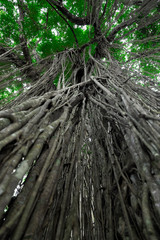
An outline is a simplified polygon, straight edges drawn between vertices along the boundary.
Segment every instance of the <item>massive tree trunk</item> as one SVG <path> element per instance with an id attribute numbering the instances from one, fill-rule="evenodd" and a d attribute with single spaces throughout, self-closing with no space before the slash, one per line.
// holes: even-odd
<path id="1" fill-rule="evenodd" d="M 1 184 L 0 194 L 1 224 L 0 235 L 1 239 L 48 239 L 158 239 L 160 212 L 159 146 L 160 142 L 158 113 L 159 105 L 158 93 L 143 88 L 128 81 L 124 81 L 124 76 L 118 74 L 113 68 L 108 71 L 103 63 L 92 58 L 94 67 L 98 74 L 94 76 L 87 77 L 86 81 L 54 91 L 49 91 L 42 95 L 28 99 L 34 89 L 30 89 L 25 96 L 18 97 L 22 103 L 13 105 L 11 109 L 7 109 L 0 112 L 1 122 L 0 156 L 1 160 L 0 170 Z M 47 86 L 43 82 L 42 86 Z"/>
<path id="2" fill-rule="evenodd" d="M 98 41 L 94 56 L 89 52 L 90 59 L 86 62 L 82 60 L 89 42 L 77 50 L 71 49 L 54 55 L 54 59 L 48 60 L 49 68 L 45 62 L 46 73 L 40 77 L 38 70 L 33 71 L 34 76 L 30 76 L 29 64 L 25 74 L 34 79 L 31 88 L 9 103 L 0 112 L 0 240 L 19 240 L 23 239 L 38 240 L 49 240 L 53 239 L 60 240 L 77 239 L 114 240 L 133 240 L 137 239 L 144 240 L 158 240 L 160 233 L 160 140 L 159 124 L 160 104 L 159 92 L 136 84 L 136 80 L 145 80 L 140 73 L 130 73 L 127 69 L 121 68 L 120 64 L 111 57 L 108 46 L 113 40 L 117 32 L 135 21 L 134 17 L 113 30 L 106 39 L 101 32 L 98 21 L 94 20 L 95 37 L 91 42 Z M 54 4 L 70 21 L 80 25 L 89 23 L 96 14 L 96 3 L 89 17 L 81 18 L 73 16 L 61 5 L 60 1 L 49 0 L 50 4 Z M 14 60 L 16 67 L 22 67 L 23 63 L 12 53 L 0 48 L 6 58 Z M 57 90 L 52 82 L 58 76 L 59 80 Z M 141 5 L 141 1 L 135 1 L 137 5 Z M 85 1 L 91 5 L 94 1 Z M 99 9 L 102 1 L 99 1 Z"/>

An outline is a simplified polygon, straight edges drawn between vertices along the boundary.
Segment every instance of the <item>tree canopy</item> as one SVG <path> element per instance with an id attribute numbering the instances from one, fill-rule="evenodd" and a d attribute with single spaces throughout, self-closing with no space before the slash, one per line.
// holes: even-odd
<path id="1" fill-rule="evenodd" d="M 127 240 L 132 239 L 157 240 L 160 232 L 160 134 L 159 130 L 160 100 L 159 88 L 160 70 L 160 1 L 156 0 L 61 0 L 0 0 L 0 157 L 0 238 L 4 240 L 37 239 L 55 240 L 82 239 L 113 240 L 122 239 Z"/>
<path id="2" fill-rule="evenodd" d="M 43 75 L 48 69 L 45 68 L 45 63 L 54 58 L 58 52 L 61 57 L 65 50 L 68 50 L 68 54 L 74 55 L 78 51 L 80 56 L 75 55 L 78 60 L 87 62 L 89 58 L 89 48 L 92 55 L 105 55 L 103 47 L 98 44 L 103 37 L 108 47 L 110 57 L 117 60 L 121 67 L 132 70 L 132 76 L 136 71 L 146 76 L 144 81 L 141 81 L 141 76 L 139 76 L 139 82 L 136 76 L 136 82 L 143 85 L 158 87 L 159 65 L 159 15 L 160 3 L 157 1 L 115 1 L 111 0 L 107 1 L 61 1 L 32 1 L 11 1 L 1 0 L 0 14 L 1 20 L 1 24 L 0 28 L 1 32 L 1 84 L 1 101 L 5 102 L 12 99 L 19 94 L 30 85 L 29 83 Z M 86 49 L 84 57 L 81 53 L 83 49 Z M 72 63 L 68 63 L 67 72 Z M 58 77 L 53 81 L 57 85 Z M 73 58 L 68 60 L 72 62 Z M 12 71 L 12 76 L 9 75 Z"/>

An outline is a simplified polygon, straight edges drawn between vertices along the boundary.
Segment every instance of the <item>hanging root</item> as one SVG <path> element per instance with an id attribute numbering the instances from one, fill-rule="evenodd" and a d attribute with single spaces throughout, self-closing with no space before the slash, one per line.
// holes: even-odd
<path id="1" fill-rule="evenodd" d="M 58 239 L 111 239 L 138 239 L 157 240 L 160 232 L 160 173 L 160 164 L 159 103 L 158 92 L 151 91 L 136 85 L 129 81 L 124 84 L 124 77 L 118 74 L 116 70 L 108 71 L 102 62 L 96 60 L 93 75 L 84 82 L 69 87 L 65 86 L 56 91 L 47 92 L 43 95 L 39 94 L 0 112 L 0 213 L 1 221 L 0 238 L 4 240 L 9 239 L 13 240 L 28 239 Z"/>

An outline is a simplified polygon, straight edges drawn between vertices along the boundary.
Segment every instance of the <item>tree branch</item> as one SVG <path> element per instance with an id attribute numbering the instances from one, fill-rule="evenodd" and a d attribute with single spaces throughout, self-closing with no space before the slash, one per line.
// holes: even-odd
<path id="1" fill-rule="evenodd" d="M 7 58 L 8 61 L 14 63 L 16 66 L 17 67 L 19 68 L 25 65 L 26 63 L 25 61 L 15 54 L 16 53 L 10 52 L 14 49 L 9 49 L 6 47 L 4 47 L 0 45 L 0 57 L 4 58 L 3 57 Z"/>
<path id="2" fill-rule="evenodd" d="M 110 42 L 114 40 L 116 34 L 121 30 L 127 26 L 128 26 L 132 25 L 135 21 L 136 18 L 131 18 L 133 19 L 129 19 L 128 21 L 123 22 L 113 29 L 107 38 L 108 41 Z"/>
<path id="3" fill-rule="evenodd" d="M 39 78 L 39 74 L 36 68 L 31 65 L 33 64 L 27 65 L 25 60 L 24 62 L 24 59 L 20 58 L 17 54 L 13 53 L 13 49 L 8 49 L 8 47 L 4 47 L 0 45 L 0 59 L 2 55 L 2 60 L 1 60 L 2 62 L 3 58 L 9 62 L 13 64 L 18 68 L 20 69 L 24 67 L 24 70 L 21 70 L 22 74 L 26 74 L 28 78 L 29 78 L 33 81 L 35 81 Z"/>
<path id="4" fill-rule="evenodd" d="M 24 55 L 25 59 L 28 64 L 31 64 L 32 62 L 32 61 L 29 50 L 27 45 L 27 41 L 24 36 L 23 31 L 23 27 L 22 23 L 24 20 L 24 13 L 22 8 L 23 0 L 19 0 L 18 3 L 19 14 L 19 18 L 18 23 L 20 27 L 20 35 L 19 37 L 21 43 L 22 43 L 21 47 L 22 45 L 22 51 Z"/>
<path id="5" fill-rule="evenodd" d="M 59 13 L 57 9 L 50 3 L 49 3 L 51 6 L 57 13 L 67 24 L 71 30 L 74 36 L 77 47 L 78 48 L 79 47 L 78 40 L 74 31 L 72 27 L 61 13 Z"/>
<path id="6" fill-rule="evenodd" d="M 46 0 L 52 7 L 52 5 L 56 6 L 59 11 L 69 20 L 73 23 L 74 23 L 78 25 L 86 25 L 90 24 L 89 18 L 87 17 L 83 18 L 77 17 L 69 12 L 61 3 L 54 0 Z"/>

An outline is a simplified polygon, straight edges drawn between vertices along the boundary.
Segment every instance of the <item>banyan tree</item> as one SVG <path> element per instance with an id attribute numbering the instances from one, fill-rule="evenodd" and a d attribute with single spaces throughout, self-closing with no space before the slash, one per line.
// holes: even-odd
<path id="1" fill-rule="evenodd" d="M 158 240 L 160 236 L 160 94 L 158 82 L 160 78 L 160 0 L 64 0 L 0 0 L 0 122 L 0 240 L 7 240 L 122 240 Z"/>

